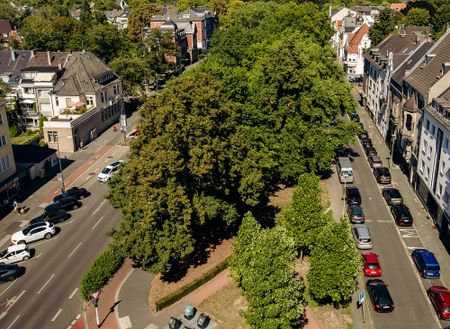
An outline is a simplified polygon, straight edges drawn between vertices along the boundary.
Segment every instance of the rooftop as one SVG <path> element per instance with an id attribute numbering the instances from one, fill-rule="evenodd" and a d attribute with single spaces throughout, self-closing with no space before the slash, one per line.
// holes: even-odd
<path id="1" fill-rule="evenodd" d="M 0 20 L 0 34 L 8 34 L 12 32 L 12 28 L 10 23 L 9 20 Z"/>
<path id="2" fill-rule="evenodd" d="M 13 149 L 14 157 L 16 163 L 39 163 L 44 161 L 57 151 L 49 148 L 45 148 L 34 145 L 16 145 L 12 144 Z"/>

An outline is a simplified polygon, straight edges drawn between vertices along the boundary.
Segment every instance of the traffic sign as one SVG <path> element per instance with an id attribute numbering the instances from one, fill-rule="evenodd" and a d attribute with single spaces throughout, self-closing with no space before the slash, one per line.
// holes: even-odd
<path id="1" fill-rule="evenodd" d="M 365 296 L 365 292 L 364 290 L 360 292 L 359 295 L 358 303 L 361 304 L 364 302 Z"/>

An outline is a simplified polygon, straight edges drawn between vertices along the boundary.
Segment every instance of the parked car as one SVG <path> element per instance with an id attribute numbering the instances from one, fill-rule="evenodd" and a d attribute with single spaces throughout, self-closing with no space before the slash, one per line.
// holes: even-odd
<path id="1" fill-rule="evenodd" d="M 77 200 L 82 199 L 91 195 L 92 194 L 85 189 L 86 188 L 73 187 L 54 197 L 53 202 L 56 202 L 61 199 L 67 197 L 73 197 L 77 199 Z"/>
<path id="2" fill-rule="evenodd" d="M 432 286 L 427 290 L 427 294 L 431 302 L 438 314 L 440 319 L 446 320 L 450 320 L 450 291 L 446 287 L 440 286 Z"/>
<path id="3" fill-rule="evenodd" d="M 198 327 L 203 329 L 207 327 L 208 326 L 210 322 L 210 317 L 205 314 L 201 313 L 197 321 L 197 325 Z"/>
<path id="4" fill-rule="evenodd" d="M 40 223 L 46 221 L 50 222 L 54 224 L 63 222 L 69 218 L 70 216 L 65 210 L 56 208 L 54 207 L 48 207 L 44 212 L 44 213 L 39 216 L 32 219 L 29 223 L 30 224 Z"/>
<path id="5" fill-rule="evenodd" d="M 53 208 L 66 210 L 74 210 L 80 208 L 83 204 L 75 198 L 73 197 L 64 197 L 62 198 L 61 198 L 55 202 L 54 202 L 45 208 L 45 211 L 49 211 Z"/>
<path id="6" fill-rule="evenodd" d="M 349 219 L 352 224 L 361 224 L 365 222 L 364 212 L 363 211 L 361 207 L 357 205 L 352 205 L 348 207 L 347 208 L 347 212 Z"/>
<path id="7" fill-rule="evenodd" d="M 432 279 L 438 279 L 440 276 L 440 266 L 438 262 L 433 253 L 425 249 L 420 248 L 415 250 L 410 254 L 420 274 L 423 278 Z"/>
<path id="8" fill-rule="evenodd" d="M 364 130 L 362 132 L 358 134 L 358 136 L 360 140 L 367 139 L 369 138 L 368 132 Z"/>
<path id="9" fill-rule="evenodd" d="M 360 205 L 361 203 L 361 198 L 360 193 L 358 188 L 354 186 L 347 186 L 346 189 L 345 194 L 346 192 L 345 198 L 346 196 L 346 203 L 349 205 Z"/>
<path id="10" fill-rule="evenodd" d="M 370 148 L 373 147 L 373 144 L 370 138 L 365 139 L 361 140 L 362 145 L 364 149 Z"/>
<path id="11" fill-rule="evenodd" d="M 371 300 L 374 306 L 375 311 L 380 312 L 392 312 L 394 309 L 394 303 L 386 285 L 382 280 L 378 279 L 372 279 L 367 281 L 366 285 L 366 289 Z"/>
<path id="12" fill-rule="evenodd" d="M 373 173 L 375 177 L 377 182 L 380 184 L 390 184 L 391 182 L 391 177 L 389 169 L 385 167 L 379 167 L 381 168 L 377 168 L 373 169 Z"/>
<path id="13" fill-rule="evenodd" d="M 0 265 L 0 282 L 4 282 L 11 281 L 17 278 L 21 273 L 22 272 L 20 267 L 16 264 L 8 264 L 4 265 Z"/>
<path id="14" fill-rule="evenodd" d="M 402 226 L 412 226 L 413 224 L 413 219 L 408 207 L 403 204 L 395 204 L 391 206 L 391 212 L 397 225 Z"/>
<path id="15" fill-rule="evenodd" d="M 339 146 L 335 151 L 335 161 L 338 162 L 338 159 L 341 157 L 349 157 L 350 153 L 350 150 L 348 148 L 341 146 Z"/>
<path id="16" fill-rule="evenodd" d="M 403 200 L 399 190 L 394 188 L 383 188 L 382 191 L 382 195 L 386 201 L 388 205 L 401 204 L 403 203 Z"/>
<path id="17" fill-rule="evenodd" d="M 184 318 L 188 320 L 190 320 L 195 316 L 197 311 L 195 307 L 191 305 L 187 305 L 184 310 Z"/>
<path id="18" fill-rule="evenodd" d="M 11 236 L 11 242 L 14 244 L 21 244 L 28 243 L 42 239 L 50 239 L 56 232 L 56 228 L 55 230 L 54 224 L 47 222 L 40 223 L 32 224 L 22 230 L 15 233 Z"/>
<path id="19" fill-rule="evenodd" d="M 27 244 L 19 244 L 15 245 L 12 245 L 6 249 L 1 252 L 0 253 L 0 265 L 16 263 L 16 262 L 25 261 L 29 259 L 30 259 L 30 252 L 26 245 Z"/>
<path id="20" fill-rule="evenodd" d="M 382 270 L 379 262 L 378 255 L 370 252 L 371 253 L 362 253 L 364 270 L 364 275 L 368 277 L 378 277 L 382 275 Z"/>
<path id="21" fill-rule="evenodd" d="M 118 161 L 113 163 L 109 165 L 102 169 L 102 170 L 98 175 L 97 177 L 98 181 L 104 183 L 110 180 L 113 175 L 116 174 L 119 168 L 119 166 L 124 162 L 121 160 Z"/>
<path id="22" fill-rule="evenodd" d="M 168 323 L 169 329 L 180 329 L 182 324 L 182 323 L 179 319 L 172 317 L 171 316 Z"/>
<path id="23" fill-rule="evenodd" d="M 370 156 L 368 156 L 368 161 L 371 168 L 376 168 L 383 167 L 383 164 L 380 156 L 374 155 Z"/>
<path id="24" fill-rule="evenodd" d="M 360 118 L 358 114 L 356 112 L 352 112 L 350 116 L 351 120 L 355 122 L 360 122 Z"/>
<path id="25" fill-rule="evenodd" d="M 366 225 L 358 224 L 357 224 L 352 227 L 352 233 L 354 237 L 356 243 L 356 247 L 361 250 L 365 250 L 372 249 L 373 247 L 373 243 L 371 235 L 369 229 Z"/>
<path id="26" fill-rule="evenodd" d="M 364 149 L 366 156 L 376 156 L 377 154 L 377 153 L 376 149 L 372 147 L 369 147 Z"/>

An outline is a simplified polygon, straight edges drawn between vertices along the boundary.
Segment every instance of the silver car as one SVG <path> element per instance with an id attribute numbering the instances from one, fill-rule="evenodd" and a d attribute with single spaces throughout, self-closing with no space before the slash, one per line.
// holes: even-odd
<path id="1" fill-rule="evenodd" d="M 366 225 L 358 224 L 357 225 L 353 225 L 352 229 L 352 233 L 353 235 L 358 249 L 368 250 L 373 248 L 373 243 L 371 235 L 369 229 Z"/>

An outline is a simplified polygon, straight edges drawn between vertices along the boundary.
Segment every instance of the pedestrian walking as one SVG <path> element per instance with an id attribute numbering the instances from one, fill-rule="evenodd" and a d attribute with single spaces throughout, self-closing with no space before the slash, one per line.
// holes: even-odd
<path id="1" fill-rule="evenodd" d="M 81 141 L 80 142 L 80 149 L 82 149 L 83 151 L 84 144 L 83 140 Z"/>

